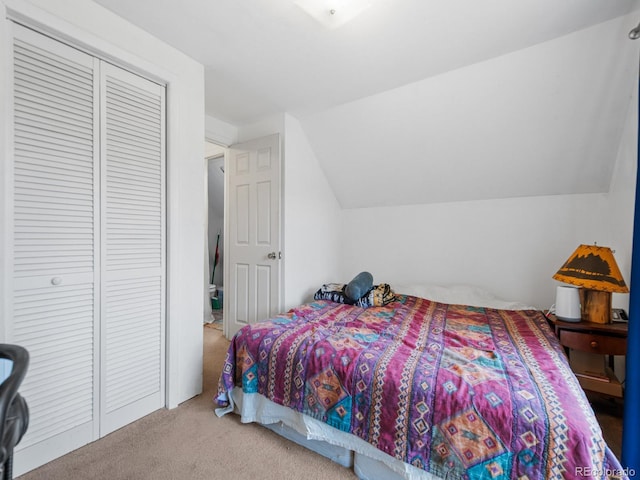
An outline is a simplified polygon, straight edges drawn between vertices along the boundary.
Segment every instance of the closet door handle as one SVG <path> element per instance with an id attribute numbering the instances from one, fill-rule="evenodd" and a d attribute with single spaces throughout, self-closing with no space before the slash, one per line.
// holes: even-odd
<path id="1" fill-rule="evenodd" d="M 271 252 L 266 256 L 270 259 L 272 259 L 272 260 L 277 258 L 276 252 Z"/>
<path id="2" fill-rule="evenodd" d="M 54 285 L 60 285 L 62 282 L 62 278 L 60 277 L 53 277 L 51 280 L 51 284 Z"/>

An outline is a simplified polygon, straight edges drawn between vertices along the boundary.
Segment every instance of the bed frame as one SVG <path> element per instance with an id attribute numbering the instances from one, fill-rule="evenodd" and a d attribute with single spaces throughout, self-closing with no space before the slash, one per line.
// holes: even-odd
<path id="1" fill-rule="evenodd" d="M 293 442 L 319 454 L 342 466 L 353 469 L 360 480 L 440 480 L 440 478 L 394 458 L 372 446 L 363 440 L 351 434 L 343 432 L 313 418 L 277 404 L 259 394 L 244 394 L 241 388 L 235 387 L 230 396 L 232 405 L 225 408 L 217 409 L 216 413 L 220 416 L 232 411 L 240 416 L 243 423 L 256 423 Z"/>

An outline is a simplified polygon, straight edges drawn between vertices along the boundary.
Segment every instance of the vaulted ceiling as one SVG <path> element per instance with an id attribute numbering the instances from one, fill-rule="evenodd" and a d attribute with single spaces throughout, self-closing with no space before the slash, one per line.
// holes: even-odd
<path id="1" fill-rule="evenodd" d="M 631 14 L 640 8 L 640 0 L 448 0 L 375 0 L 359 17 L 336 29 L 324 28 L 290 0 L 96 0 L 101 4 L 205 65 L 206 114 L 240 127 L 276 113 L 287 112 L 297 117 L 342 207 L 347 208 L 570 193 L 607 192 L 637 77 L 639 43 L 628 40 L 627 33 L 640 19 Z"/>

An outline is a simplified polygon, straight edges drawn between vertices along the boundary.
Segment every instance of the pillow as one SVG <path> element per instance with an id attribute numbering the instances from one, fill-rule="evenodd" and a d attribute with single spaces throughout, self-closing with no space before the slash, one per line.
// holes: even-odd
<path id="1" fill-rule="evenodd" d="M 330 283 L 328 284 L 324 284 L 314 295 L 314 300 L 329 300 L 338 303 L 351 304 L 356 303 L 348 301 L 344 294 L 345 284 Z"/>
<path id="2" fill-rule="evenodd" d="M 401 294 L 410 295 L 423 298 L 442 303 L 466 305 L 507 310 L 531 310 L 537 308 L 521 302 L 504 300 L 499 298 L 487 290 L 481 287 L 470 285 L 456 285 L 446 286 L 434 284 L 404 284 L 406 285 L 395 284 L 394 289 Z"/>
<path id="3" fill-rule="evenodd" d="M 396 296 L 390 285 L 382 283 L 374 287 L 363 297 L 359 300 L 364 302 L 366 298 L 366 303 L 370 306 L 379 307 L 384 306 L 396 300 Z"/>
<path id="4" fill-rule="evenodd" d="M 344 293 L 347 298 L 355 303 L 359 299 L 369 292 L 373 286 L 373 277 L 371 273 L 364 271 L 355 276 L 346 286 L 344 289 Z"/>
<path id="5" fill-rule="evenodd" d="M 314 295 L 314 300 L 328 300 L 337 303 L 341 303 L 351 305 L 355 305 L 362 308 L 377 307 L 384 306 L 396 300 L 396 296 L 388 284 L 381 284 L 371 288 L 368 292 L 355 302 L 351 301 L 344 293 L 346 286 L 345 284 L 329 283 L 331 284 L 324 284 Z"/>

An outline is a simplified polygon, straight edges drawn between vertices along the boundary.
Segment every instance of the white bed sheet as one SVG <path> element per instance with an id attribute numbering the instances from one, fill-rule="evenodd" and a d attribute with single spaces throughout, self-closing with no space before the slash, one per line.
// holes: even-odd
<path id="1" fill-rule="evenodd" d="M 480 287 L 469 285 L 458 285 L 446 286 L 431 284 L 392 284 L 391 286 L 394 292 L 424 298 L 441 303 L 465 305 L 507 310 L 537 310 L 538 308 L 516 301 L 503 300 L 487 290 Z"/>
<path id="2" fill-rule="evenodd" d="M 246 394 L 237 386 L 230 393 L 230 403 L 228 407 L 216 409 L 216 415 L 221 416 L 232 411 L 239 414 L 243 423 L 256 422 L 268 427 L 275 432 L 346 467 L 352 467 L 359 478 L 363 480 L 440 480 L 440 478 L 394 458 L 377 449 L 357 436 L 336 429 L 320 421 L 291 409 L 277 404 L 257 393 Z"/>

